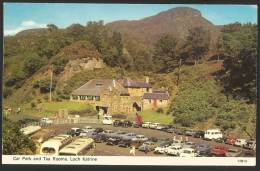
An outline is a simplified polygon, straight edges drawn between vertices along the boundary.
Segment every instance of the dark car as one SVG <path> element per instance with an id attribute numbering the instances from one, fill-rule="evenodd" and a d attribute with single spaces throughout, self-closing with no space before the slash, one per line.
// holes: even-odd
<path id="1" fill-rule="evenodd" d="M 185 130 L 183 129 L 175 129 L 174 133 L 175 131 L 175 134 L 180 135 L 184 135 L 185 134 Z"/>
<path id="2" fill-rule="evenodd" d="M 114 128 L 115 127 L 119 127 L 123 125 L 123 122 L 119 120 L 115 120 L 113 123 Z"/>
<path id="3" fill-rule="evenodd" d="M 131 145 L 131 140 L 121 140 L 118 144 L 119 147 L 130 147 Z"/>
<path id="4" fill-rule="evenodd" d="M 123 120 L 122 125 L 124 127 L 132 127 L 133 123 L 130 121 L 126 121 L 128 120 L 124 121 Z"/>
<path id="5" fill-rule="evenodd" d="M 116 137 L 110 137 L 109 139 L 108 137 L 106 144 L 109 145 L 118 145 L 118 143 L 122 140 L 120 138 Z"/>
<path id="6" fill-rule="evenodd" d="M 151 137 L 147 139 L 152 142 L 157 142 L 158 140 L 158 138 L 156 137 Z"/>
<path id="7" fill-rule="evenodd" d="M 194 136 L 196 133 L 196 131 L 192 130 L 186 130 L 184 133 L 184 135 L 189 136 Z"/>
<path id="8" fill-rule="evenodd" d="M 100 143 L 106 141 L 106 137 L 104 135 L 94 132 L 90 135 L 90 139 L 91 137 L 96 143 Z"/>
<path id="9" fill-rule="evenodd" d="M 96 128 L 94 131 L 94 132 L 99 133 L 103 132 L 105 130 L 102 128 Z"/>
<path id="10" fill-rule="evenodd" d="M 205 157 L 210 155 L 210 151 L 211 147 L 209 144 L 197 144 L 195 147 L 195 149 L 199 155 L 200 156 L 205 156 Z"/>
<path id="11" fill-rule="evenodd" d="M 67 132 L 68 135 L 75 136 L 79 136 L 80 134 L 83 130 L 79 128 L 71 128 L 71 130 Z"/>
<path id="12" fill-rule="evenodd" d="M 226 142 L 226 138 L 218 138 L 213 140 L 216 142 L 221 143 L 225 143 Z"/>
<path id="13" fill-rule="evenodd" d="M 194 135 L 193 136 L 193 137 L 198 138 L 203 138 L 204 136 L 204 131 L 196 131 Z"/>

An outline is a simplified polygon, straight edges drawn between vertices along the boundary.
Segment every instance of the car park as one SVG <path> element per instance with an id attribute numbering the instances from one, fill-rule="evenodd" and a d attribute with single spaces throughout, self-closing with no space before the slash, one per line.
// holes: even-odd
<path id="1" fill-rule="evenodd" d="M 154 150 L 155 148 L 156 147 L 154 142 L 148 141 L 146 142 L 145 142 L 137 149 L 140 151 L 149 152 Z"/>
<path id="2" fill-rule="evenodd" d="M 102 136 L 106 137 L 106 139 L 107 139 L 114 135 L 114 131 L 110 130 L 105 130 L 101 133 L 99 134 L 104 135 Z"/>
<path id="3" fill-rule="evenodd" d="M 92 138 L 95 142 L 96 143 L 100 143 L 106 140 L 105 136 L 96 132 L 91 132 L 91 135 L 90 133 L 89 138 Z"/>
<path id="4" fill-rule="evenodd" d="M 195 149 L 197 152 L 199 156 L 209 156 L 211 147 L 209 144 L 197 144 L 195 147 Z"/>
<path id="5" fill-rule="evenodd" d="M 149 128 L 151 123 L 152 122 L 144 122 L 142 125 L 143 128 Z"/>
<path id="6" fill-rule="evenodd" d="M 158 128 L 156 127 L 159 126 L 160 123 L 151 123 L 149 126 L 149 128 L 154 129 Z"/>
<path id="7" fill-rule="evenodd" d="M 211 156 L 223 156 L 221 157 L 225 156 L 225 155 L 228 150 L 229 149 L 223 146 L 218 145 L 213 147 L 210 149 L 210 152 Z"/>
<path id="8" fill-rule="evenodd" d="M 168 125 L 160 124 L 155 128 L 158 130 L 163 130 L 168 127 L 166 126 Z"/>
<path id="9" fill-rule="evenodd" d="M 183 140 L 173 140 L 172 143 L 173 147 L 175 145 L 183 146 L 184 142 Z"/>
<path id="10" fill-rule="evenodd" d="M 94 131 L 94 132 L 99 133 L 103 132 L 105 130 L 102 128 L 96 128 Z"/>
<path id="11" fill-rule="evenodd" d="M 53 124 L 53 120 L 52 120 L 48 118 L 41 118 L 40 121 L 41 124 L 48 124 L 46 125 L 50 124 Z"/>
<path id="12" fill-rule="evenodd" d="M 173 146 L 169 146 L 165 151 L 166 154 L 168 155 L 179 156 L 180 152 L 181 154 L 182 146 L 180 145 L 171 145 Z"/>
<path id="13" fill-rule="evenodd" d="M 127 132 L 123 131 L 116 131 L 118 132 L 114 132 L 111 136 L 111 137 L 120 138 L 122 139 L 125 134 L 126 136 Z"/>
<path id="14" fill-rule="evenodd" d="M 167 128 L 165 131 L 169 133 L 173 133 L 177 130 L 175 128 L 171 127 L 172 128 Z"/>
<path id="15" fill-rule="evenodd" d="M 255 150 L 256 148 L 256 141 L 250 140 L 251 141 L 247 141 L 247 142 L 243 147 L 246 149 Z"/>
<path id="16" fill-rule="evenodd" d="M 234 145 L 237 146 L 242 147 L 247 144 L 247 143 L 246 139 L 238 139 L 236 140 Z"/>
<path id="17" fill-rule="evenodd" d="M 174 133 L 178 135 L 184 135 L 185 134 L 185 130 L 183 129 L 174 129 Z"/>
<path id="18" fill-rule="evenodd" d="M 230 148 L 230 150 L 229 148 L 225 154 L 226 157 L 240 157 L 241 156 L 243 151 L 241 149 L 235 148 Z"/>
<path id="19" fill-rule="evenodd" d="M 159 154 L 164 154 L 166 149 L 170 146 L 172 142 L 170 141 L 164 141 L 158 145 L 154 150 L 154 153 Z"/>
<path id="20" fill-rule="evenodd" d="M 90 126 L 86 126 L 81 129 L 85 132 L 92 132 L 96 130 Z"/>
<path id="21" fill-rule="evenodd" d="M 107 139 L 106 144 L 109 145 L 118 145 L 118 144 L 121 140 L 121 138 L 115 137 L 111 137 Z"/>
<path id="22" fill-rule="evenodd" d="M 192 148 L 183 148 L 180 152 L 179 156 L 182 157 L 197 157 L 198 155 L 194 149 Z"/>

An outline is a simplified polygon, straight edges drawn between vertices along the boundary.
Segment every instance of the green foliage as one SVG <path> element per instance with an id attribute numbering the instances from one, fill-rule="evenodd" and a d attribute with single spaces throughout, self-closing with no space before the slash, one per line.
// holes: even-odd
<path id="1" fill-rule="evenodd" d="M 45 79 L 37 81 L 34 85 L 34 88 L 39 88 L 41 93 L 46 93 L 50 92 L 50 86 L 51 80 L 49 79 Z M 52 86 L 52 91 L 55 89 L 56 85 L 56 81 L 54 80 L 53 79 Z"/>
<path id="2" fill-rule="evenodd" d="M 26 59 L 24 63 L 24 66 L 23 71 L 25 72 L 26 76 L 30 76 L 32 75 L 43 66 L 44 62 L 41 58 L 40 60 L 40 57 L 35 55 L 34 57 L 34 55 L 32 56 L 31 56 L 27 58 Z"/>
<path id="3" fill-rule="evenodd" d="M 68 60 L 66 59 L 63 59 L 55 61 L 53 63 L 53 70 L 54 74 L 58 75 L 59 74 L 63 71 L 65 67 L 68 62 Z"/>
<path id="4" fill-rule="evenodd" d="M 13 72 L 15 73 L 8 78 L 7 79 L 5 83 L 6 86 L 10 87 L 14 86 L 16 88 L 22 87 L 20 86 L 24 83 L 25 79 L 24 81 L 25 77 L 25 73 L 21 70 L 17 70 Z"/>
<path id="5" fill-rule="evenodd" d="M 236 25 L 235 29 L 229 29 L 227 32 L 225 29 L 220 40 L 219 39 L 220 48 L 224 50 L 224 54 L 225 56 L 223 74 L 221 77 L 221 80 L 226 91 L 226 93 L 232 94 L 235 97 L 242 97 L 249 100 L 250 102 L 254 102 L 256 98 L 256 71 L 257 49 L 257 25 L 247 24 L 245 25 Z"/>
<path id="6" fill-rule="evenodd" d="M 3 120 L 3 154 L 8 155 L 31 155 L 35 154 L 36 148 L 35 144 L 34 143 L 29 137 L 24 135 L 20 132 L 20 128 L 17 125 L 17 124 L 4 117 Z"/>
<path id="7" fill-rule="evenodd" d="M 4 86 L 3 93 L 3 97 L 6 98 L 12 94 L 13 90 L 14 89 Z"/>
<path id="8" fill-rule="evenodd" d="M 157 71 L 162 72 L 166 72 L 173 71 L 174 69 L 178 64 L 179 58 L 177 50 L 177 41 L 175 37 L 171 35 L 167 34 L 167 35 L 162 36 L 155 45 L 155 53 L 154 51 L 153 59 L 154 63 L 156 63 L 155 67 Z"/>
<path id="9" fill-rule="evenodd" d="M 159 108 L 155 111 L 158 113 L 164 113 L 164 112 L 163 108 Z"/>

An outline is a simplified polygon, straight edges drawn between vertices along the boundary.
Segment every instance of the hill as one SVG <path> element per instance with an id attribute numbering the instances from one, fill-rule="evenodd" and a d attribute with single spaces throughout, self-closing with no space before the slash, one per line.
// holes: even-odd
<path id="1" fill-rule="evenodd" d="M 121 32 L 124 36 L 138 40 L 147 45 L 151 46 L 159 39 L 162 34 L 170 33 L 177 37 L 177 39 L 184 41 L 185 37 L 187 37 L 189 29 L 196 27 L 201 27 L 205 29 L 210 31 L 212 39 L 211 45 L 212 49 L 217 40 L 220 30 L 218 26 L 216 26 L 209 21 L 204 18 L 199 11 L 191 8 L 185 7 L 177 7 L 160 13 L 156 15 L 152 16 L 139 20 L 129 21 L 125 20 L 112 22 L 107 24 L 107 27 L 115 31 Z"/>

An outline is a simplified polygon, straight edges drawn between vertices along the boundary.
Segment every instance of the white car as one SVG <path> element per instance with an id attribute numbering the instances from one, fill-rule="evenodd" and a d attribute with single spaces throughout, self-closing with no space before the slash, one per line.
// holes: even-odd
<path id="1" fill-rule="evenodd" d="M 204 139 L 209 140 L 219 139 L 223 138 L 223 136 L 222 132 L 218 129 L 210 129 L 206 131 L 205 130 Z"/>
<path id="2" fill-rule="evenodd" d="M 247 143 L 248 142 L 244 139 L 237 139 L 234 144 L 236 146 L 242 147 L 246 145 Z"/>
<path id="3" fill-rule="evenodd" d="M 195 151 L 194 149 L 190 148 L 183 148 L 180 153 L 180 157 L 197 157 L 198 155 Z"/>
<path id="4" fill-rule="evenodd" d="M 160 123 L 151 123 L 149 126 L 149 128 L 154 129 L 158 128 L 156 127 L 159 126 Z"/>
<path id="5" fill-rule="evenodd" d="M 146 141 L 149 139 L 143 135 L 136 135 L 136 137 L 132 138 L 132 141 Z"/>
<path id="6" fill-rule="evenodd" d="M 90 126 L 85 126 L 82 130 L 85 132 L 92 132 L 96 130 Z"/>
<path id="7" fill-rule="evenodd" d="M 179 156 L 180 152 L 181 154 L 182 147 L 179 145 L 176 145 L 168 147 L 165 151 L 166 154 L 175 156 Z"/>
<path id="8" fill-rule="evenodd" d="M 40 121 L 40 123 L 47 124 L 52 124 L 53 122 L 54 121 L 48 118 L 41 118 Z"/>
<path id="9" fill-rule="evenodd" d="M 154 153 L 160 154 L 164 154 L 167 148 L 169 148 L 169 145 L 162 145 L 164 146 L 159 146 L 154 149 Z"/>
<path id="10" fill-rule="evenodd" d="M 142 125 L 143 128 L 149 128 L 151 123 L 152 122 L 144 122 Z"/>
<path id="11" fill-rule="evenodd" d="M 113 120 L 111 115 L 105 115 L 104 114 L 102 123 L 105 125 L 112 125 L 114 121 Z"/>

